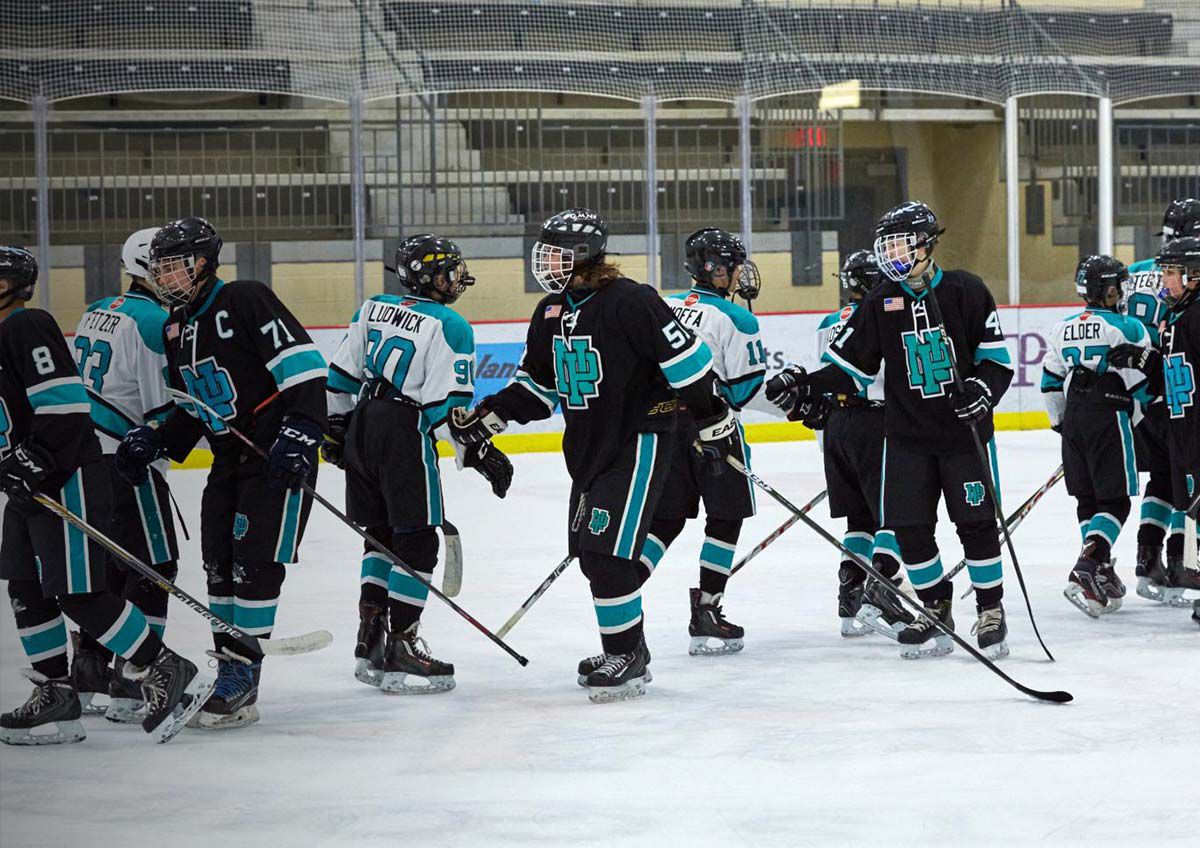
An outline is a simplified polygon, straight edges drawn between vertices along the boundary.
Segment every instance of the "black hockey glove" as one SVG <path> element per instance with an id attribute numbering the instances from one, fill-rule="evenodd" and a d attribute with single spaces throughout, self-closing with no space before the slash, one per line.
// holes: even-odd
<path id="1" fill-rule="evenodd" d="M 0 489 L 14 502 L 24 506 L 34 503 L 33 496 L 37 492 L 42 480 L 52 472 L 53 466 L 52 458 L 42 449 L 32 442 L 27 441 L 16 446 L 9 455 L 0 461 Z"/>
<path id="2" fill-rule="evenodd" d="M 1133 369 L 1145 374 L 1162 371 L 1162 356 L 1155 348 L 1132 344 L 1122 344 L 1114 347 L 1107 353 L 1107 362 L 1111 367 Z"/>
<path id="3" fill-rule="evenodd" d="M 513 475 L 513 465 L 505 454 L 488 441 L 475 443 L 466 449 L 463 460 L 464 467 L 476 469 L 491 485 L 494 494 L 500 498 L 504 498 L 510 486 Z"/>
<path id="4" fill-rule="evenodd" d="M 321 457 L 327 462 L 339 468 L 344 468 L 344 447 L 350 418 L 350 414 L 330 414 L 328 418 L 328 427 L 320 448 Z"/>
<path id="5" fill-rule="evenodd" d="M 992 398 L 990 389 L 985 382 L 977 377 L 972 377 L 963 381 L 962 390 L 952 390 L 949 399 L 956 416 L 963 422 L 980 422 L 988 415 L 992 408 Z"/>
<path id="6" fill-rule="evenodd" d="M 319 448 L 323 435 L 317 424 L 309 419 L 299 415 L 286 415 L 282 422 L 277 436 L 269 451 L 268 466 L 268 485 L 274 489 L 297 489 L 306 481 L 313 467 L 317 464 Z"/>
<path id="7" fill-rule="evenodd" d="M 731 409 L 722 402 L 717 400 L 718 409 L 713 415 L 696 421 L 699 434 L 696 448 L 709 474 L 713 476 L 719 476 L 724 473 L 727 465 L 726 459 L 729 455 L 740 452 L 740 439 L 737 421 Z"/>
<path id="8" fill-rule="evenodd" d="M 823 395 L 814 395 L 809 399 L 796 405 L 788 416 L 788 421 L 799 421 L 805 426 L 812 430 L 817 431 L 824 429 L 835 407 L 832 401 Z"/>
<path id="9" fill-rule="evenodd" d="M 794 365 L 788 365 L 785 369 L 776 374 L 767 381 L 764 388 L 766 399 L 785 413 L 789 413 L 796 404 L 809 400 L 812 396 L 811 388 L 805 380 L 806 372 L 804 368 Z"/>
<path id="10" fill-rule="evenodd" d="M 139 426 L 128 430 L 115 451 L 114 464 L 118 473 L 129 485 L 139 485 L 147 480 L 148 466 L 165 454 L 161 435 L 156 429 L 148 426 Z"/>
<path id="11" fill-rule="evenodd" d="M 454 407 L 448 420 L 448 426 L 452 436 L 459 444 L 468 445 L 485 441 L 505 430 L 507 426 L 505 419 L 481 403 L 470 410 L 462 407 Z"/>

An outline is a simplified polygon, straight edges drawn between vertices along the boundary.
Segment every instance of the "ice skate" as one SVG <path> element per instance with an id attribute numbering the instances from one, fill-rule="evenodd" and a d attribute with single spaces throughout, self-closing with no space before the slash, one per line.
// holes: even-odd
<path id="1" fill-rule="evenodd" d="M 417 635 L 419 622 L 415 622 L 402 633 L 388 633 L 380 690 L 390 694 L 432 694 L 455 689 L 454 664 L 439 661 L 430 655 L 427 643 Z"/>
<path id="2" fill-rule="evenodd" d="M 139 681 L 146 704 L 146 714 L 142 723 L 142 728 L 160 743 L 169 742 L 207 702 L 213 693 L 213 678 L 200 674 L 194 664 L 164 646 L 155 660 L 148 666 L 141 668 L 126 667 L 125 674 L 129 679 Z"/>
<path id="3" fill-rule="evenodd" d="M 112 670 L 112 677 L 109 684 L 109 704 L 104 716 L 107 720 L 116 723 L 132 723 L 139 722 L 144 718 L 145 706 L 140 686 L 125 676 L 124 671 L 125 662 L 116 657 Z"/>
<path id="4" fill-rule="evenodd" d="M 603 665 L 608 656 L 602 653 L 581 660 L 578 667 L 578 684 L 582 687 L 587 687 L 587 677 Z M 643 635 L 640 645 L 646 666 L 644 678 L 644 683 L 648 684 L 653 681 L 652 673 L 649 667 L 651 656 Z"/>
<path id="5" fill-rule="evenodd" d="M 1004 610 L 1001 602 L 997 602 L 991 605 L 979 608 L 977 620 L 971 631 L 976 636 L 979 649 L 985 656 L 992 660 L 998 660 L 1009 656 L 1009 650 L 1006 640 L 1008 630 Z"/>
<path id="6" fill-rule="evenodd" d="M 1099 575 L 1101 564 L 1090 556 L 1092 547 L 1086 546 L 1077 561 L 1068 578 L 1068 582 L 1063 591 L 1064 596 L 1073 605 L 1092 618 L 1098 618 L 1102 615 L 1111 612 L 1109 597 L 1101 583 Z"/>
<path id="7" fill-rule="evenodd" d="M 208 651 L 209 655 L 217 660 L 218 672 L 212 696 L 202 710 L 196 714 L 189 727 L 206 730 L 219 730 L 230 729 L 256 723 L 260 717 L 256 706 L 262 665 L 261 660 L 254 662 L 227 649 L 220 651 Z"/>
<path id="8" fill-rule="evenodd" d="M 645 682 L 646 660 L 645 654 L 640 645 L 630 654 L 607 654 L 603 664 L 586 677 L 586 683 L 589 693 L 589 700 L 594 703 L 607 703 L 634 699 L 645 695 Z"/>
<path id="9" fill-rule="evenodd" d="M 1200 571 L 1193 567 L 1185 566 L 1182 555 L 1178 557 L 1169 557 L 1166 568 L 1167 576 L 1167 585 L 1164 591 L 1164 598 L 1163 602 L 1171 606 L 1189 608 L 1193 606 L 1193 598 L 1184 596 L 1187 591 L 1200 591 Z"/>
<path id="10" fill-rule="evenodd" d="M 689 592 L 691 607 L 691 620 L 689 626 L 690 643 L 689 654 L 695 656 L 709 656 L 736 653 L 743 649 L 744 628 L 725 620 L 720 603 L 721 593 L 709 597 L 708 602 L 704 602 L 701 590 L 693 587 Z M 716 640 L 714 644 L 709 640 Z"/>
<path id="11" fill-rule="evenodd" d="M 856 617 L 861 624 L 877 633 L 895 641 L 899 632 L 914 622 L 914 617 L 893 594 L 873 578 L 868 578 L 864 587 L 861 606 Z M 902 583 L 902 578 L 898 576 L 889 580 L 898 592 Z"/>
<path id="12" fill-rule="evenodd" d="M 1097 571 L 1097 578 L 1098 584 L 1108 599 L 1108 612 L 1115 612 L 1123 606 L 1123 599 L 1127 592 L 1127 588 L 1117 573 L 1116 568 L 1117 558 L 1113 557 L 1110 562 L 1102 563 Z"/>
<path id="13" fill-rule="evenodd" d="M 387 639 L 387 618 L 384 610 L 375 604 L 363 602 L 359 604 L 360 622 L 355 650 L 356 663 L 355 670 L 355 678 L 362 683 L 378 688 L 382 682 L 384 661 Z"/>
<path id="14" fill-rule="evenodd" d="M 951 599 L 943 599 L 924 606 L 926 616 L 917 617 L 915 621 L 897 633 L 897 640 L 900 644 L 900 657 L 907 659 L 915 659 L 928 656 L 942 656 L 951 653 L 954 647 L 954 640 L 934 625 L 930 618 L 935 619 L 950 629 L 954 629 Z"/>
<path id="15" fill-rule="evenodd" d="M 50 679 L 32 669 L 22 669 L 21 673 L 34 684 L 33 692 L 22 706 L 0 716 L 0 742 L 10 745 L 25 746 L 68 744 L 83 741 L 87 736 L 80 721 L 82 710 L 80 700 L 69 678 Z"/>
<path id="16" fill-rule="evenodd" d="M 838 611 L 841 637 L 850 638 L 866 635 L 871 632 L 871 628 L 859 621 L 857 615 L 863 603 L 864 591 L 863 572 L 854 565 L 844 562 L 839 566 Z"/>
<path id="17" fill-rule="evenodd" d="M 80 701 L 83 716 L 105 715 L 106 705 L 92 702 L 97 694 L 107 699 L 111 677 L 109 664 L 111 655 L 107 655 L 83 645 L 80 633 L 72 631 L 71 635 L 72 651 L 72 658 L 70 666 L 70 678 Z"/>
<path id="18" fill-rule="evenodd" d="M 1137 561 L 1135 572 L 1137 579 L 1136 592 L 1140 597 L 1162 603 L 1169 603 L 1171 598 L 1177 594 L 1170 588 L 1167 572 L 1162 560 L 1162 548 L 1158 546 L 1139 546 L 1137 550 Z"/>

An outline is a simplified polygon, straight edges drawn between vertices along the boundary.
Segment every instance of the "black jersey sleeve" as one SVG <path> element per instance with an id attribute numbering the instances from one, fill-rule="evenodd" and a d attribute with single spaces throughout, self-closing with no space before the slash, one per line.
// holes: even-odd
<path id="1" fill-rule="evenodd" d="M 878 298 L 868 296 L 831 341 L 821 358 L 821 362 L 837 367 L 843 374 L 839 375 L 828 367 L 813 373 L 811 381 L 814 388 L 821 393 L 853 393 L 865 389 L 872 383 L 882 364 L 884 355 L 880 339 L 878 313 Z"/>
<path id="2" fill-rule="evenodd" d="M 636 352 L 657 362 L 668 383 L 688 406 L 696 419 L 702 419 L 712 414 L 717 408 L 712 352 L 704 342 L 681 324 L 674 312 L 651 286 L 638 285 L 621 306 L 622 324 L 631 348 Z"/>
<path id="3" fill-rule="evenodd" d="M 997 403 L 1007 390 L 1014 375 L 1010 356 L 1000 324 L 999 314 L 993 296 L 982 280 L 976 277 L 968 277 L 970 285 L 964 293 L 964 312 L 968 345 L 972 354 L 973 375 L 984 381 L 991 392 L 993 405 Z"/>
<path id="4" fill-rule="evenodd" d="M 275 382 L 279 395 L 276 402 L 285 414 L 294 413 L 302 415 L 324 428 L 327 414 L 325 386 L 328 368 L 323 356 L 305 329 L 269 287 L 255 281 L 237 281 L 237 298 L 233 303 L 235 319 L 252 342 L 258 355 Z"/>
<path id="5" fill-rule="evenodd" d="M 504 389 L 480 402 L 508 421 L 523 423 L 548 418 L 553 413 L 559 401 L 553 359 L 553 342 L 545 316 L 548 299 L 543 299 L 535 309 L 529 325 L 525 347 L 519 367 L 512 380 Z"/>

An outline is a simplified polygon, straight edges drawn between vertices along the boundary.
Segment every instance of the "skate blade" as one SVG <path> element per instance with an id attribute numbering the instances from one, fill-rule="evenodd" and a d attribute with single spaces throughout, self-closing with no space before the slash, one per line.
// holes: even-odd
<path id="1" fill-rule="evenodd" d="M 427 678 L 416 675 L 396 672 L 390 673 L 384 672 L 379 686 L 380 690 L 388 694 L 401 695 L 415 695 L 434 694 L 453 690 L 457 684 L 452 676 L 432 676 Z M 407 682 L 409 678 L 418 681 L 426 681 L 426 685 L 409 686 Z"/>
<path id="2" fill-rule="evenodd" d="M 1008 646 L 1006 640 L 1002 641 L 986 648 L 980 648 L 980 652 L 989 659 L 994 661 L 1006 658 L 1011 654 Z"/>
<path id="3" fill-rule="evenodd" d="M 83 716 L 101 716 L 105 715 L 107 708 L 107 704 L 97 703 L 95 699 L 95 695 L 104 693 L 86 692 L 79 692 L 78 694 Z"/>
<path id="4" fill-rule="evenodd" d="M 1109 610 L 1101 603 L 1087 596 L 1084 589 L 1077 584 L 1069 583 L 1063 590 L 1064 597 L 1075 607 L 1093 619 L 1098 619 Z"/>
<path id="5" fill-rule="evenodd" d="M 1104 610 L 1106 614 L 1110 614 L 1121 609 L 1123 605 L 1123 597 L 1116 597 L 1108 596 L 1108 603 Z"/>
<path id="6" fill-rule="evenodd" d="M 840 618 L 840 635 L 845 638 L 855 638 L 868 635 L 873 632 L 873 629 L 861 622 L 856 618 Z"/>
<path id="7" fill-rule="evenodd" d="M 948 635 L 940 634 L 934 638 L 934 645 L 931 649 L 920 645 L 901 645 L 900 654 L 902 658 L 912 660 L 929 657 L 936 657 L 948 655 L 954 650 L 954 642 Z"/>
<path id="8" fill-rule="evenodd" d="M 715 656 L 731 654 L 739 652 L 745 647 L 742 639 L 720 639 L 716 637 L 692 637 L 688 653 L 693 656 Z M 715 645 L 708 644 L 710 639 L 714 641 Z"/>
<path id="9" fill-rule="evenodd" d="M 165 719 L 149 731 L 155 738 L 156 743 L 165 744 L 175 737 L 201 709 L 211 696 L 215 685 L 215 678 L 196 674 L 185 689 L 184 698 Z"/>
<path id="10" fill-rule="evenodd" d="M 367 685 L 378 688 L 382 682 L 383 676 L 382 670 L 371 667 L 368 660 L 361 658 L 357 660 L 354 675 L 356 680 Z"/>
<path id="11" fill-rule="evenodd" d="M 125 698 L 112 698 L 104 716 L 108 721 L 119 724 L 140 722 L 145 716 L 145 701 Z"/>
<path id="12" fill-rule="evenodd" d="M 201 711 L 188 726 L 199 730 L 212 731 L 227 730 L 250 725 L 258 722 L 260 718 L 257 706 L 252 704 L 240 708 L 231 714 L 220 714 Z"/>
<path id="13" fill-rule="evenodd" d="M 653 680 L 653 675 L 649 668 L 647 668 L 643 679 L 644 684 L 650 684 Z M 579 687 L 587 688 L 587 675 L 578 675 L 577 680 Z"/>
<path id="14" fill-rule="evenodd" d="M 86 733 L 81 723 L 77 720 L 66 720 L 42 725 L 37 728 L 0 728 L 0 742 L 14 746 L 35 746 L 69 744 L 80 742 L 86 739 Z M 52 727 L 54 731 L 47 733 L 37 733 L 33 731 Z"/>
<path id="15" fill-rule="evenodd" d="M 897 641 L 897 634 L 906 625 L 900 624 L 889 624 L 882 616 L 882 610 L 874 606 L 864 605 L 860 609 L 856 617 L 857 621 L 868 629 L 893 641 Z"/>
<path id="16" fill-rule="evenodd" d="M 604 703 L 613 703 L 635 699 L 645 695 L 645 678 L 634 678 L 624 683 L 611 687 L 589 687 L 589 700 L 593 703 L 599 704 Z"/>

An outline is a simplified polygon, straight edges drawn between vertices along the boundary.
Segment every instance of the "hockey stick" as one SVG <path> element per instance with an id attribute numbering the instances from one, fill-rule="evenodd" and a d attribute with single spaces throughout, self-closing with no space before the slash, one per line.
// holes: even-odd
<path id="1" fill-rule="evenodd" d="M 548 590 L 550 586 L 567 568 L 574 559 L 574 555 L 567 555 L 554 569 L 549 575 L 503 625 L 497 632 L 498 637 L 504 637 L 518 622 L 540 597 Z"/>
<path id="2" fill-rule="evenodd" d="M 1064 477 L 1064 470 L 1061 464 L 1048 481 L 1025 501 L 1006 521 L 1007 526 L 1010 533 L 1014 532 L 1044 495 L 1051 488 Z M 947 573 L 945 579 L 951 580 L 966 567 L 967 563 L 965 557 L 952 569 Z M 975 590 L 972 584 L 961 597 L 965 599 Z"/>
<path id="3" fill-rule="evenodd" d="M 42 505 L 129 565 L 136 572 L 162 590 L 173 596 L 206 619 L 216 628 L 229 634 L 251 650 L 262 655 L 275 656 L 303 654 L 323 649 L 333 642 L 332 634 L 326 630 L 319 630 L 293 637 L 261 638 L 246 634 L 216 614 L 189 594 L 161 575 L 100 531 L 53 499 L 41 493 L 36 493 L 33 498 Z"/>
<path id="4" fill-rule="evenodd" d="M 306 482 L 302 482 L 299 487 L 311 496 L 326 509 L 370 545 L 394 566 L 398 567 L 444 602 L 462 618 L 524 666 L 528 664 L 528 660 L 510 647 L 432 584 L 423 576 L 401 560 L 384 545 L 352 521 Z M 210 406 L 186 393 L 173 389 L 168 389 L 171 395 L 182 402 L 203 408 L 209 415 L 224 422 L 229 432 L 240 440 L 262 459 L 270 460 L 267 453 Z"/>
<path id="5" fill-rule="evenodd" d="M 1184 557 L 1183 561 L 1186 568 L 1193 569 L 1197 567 L 1197 519 L 1200 514 L 1200 494 L 1198 494 L 1185 511 L 1184 532 Z"/>
<path id="6" fill-rule="evenodd" d="M 797 515 L 792 516 L 738 561 L 731 569 L 730 576 L 736 573 L 791 527 L 800 520 Z M 827 490 L 823 490 L 800 509 L 803 513 L 807 513 L 827 497 Z"/>
<path id="7" fill-rule="evenodd" d="M 452 598 L 457 596 L 461 591 L 463 575 L 463 560 L 461 539 L 458 529 L 448 520 L 444 518 L 441 527 L 446 549 L 443 566 L 442 592 L 448 597 Z"/>
<path id="8" fill-rule="evenodd" d="M 982 468 L 982 478 L 988 495 L 992 501 L 996 520 L 1001 526 L 1002 533 L 1021 589 L 1034 633 L 1047 657 L 1052 661 L 1056 661 L 1042 638 L 1035 619 L 1027 589 L 1010 533 L 1005 521 L 995 482 L 992 475 L 988 454 L 984 447 L 975 420 L 968 421 L 976 453 Z M 926 285 L 933 319 L 937 323 L 940 335 L 940 340 L 950 364 L 956 391 L 962 393 L 964 385 L 954 354 L 953 345 L 946 330 L 935 287 L 931 285 Z"/>
<path id="9" fill-rule="evenodd" d="M 1018 690 L 1033 698 L 1058 703 L 1065 703 L 1073 700 L 1073 695 L 1064 691 L 1044 691 L 1032 689 L 1021 684 L 1009 676 L 973 646 L 963 639 L 951 628 L 928 614 L 923 606 L 899 590 L 877 570 L 871 562 L 851 551 L 842 543 L 734 457 L 726 456 L 727 463 L 746 477 L 796 516 L 825 540 L 840 550 L 845 557 L 856 563 L 869 575 L 877 580 L 883 588 L 891 592 L 899 601 L 907 606 L 919 616 L 927 620 L 994 673 Z"/>

